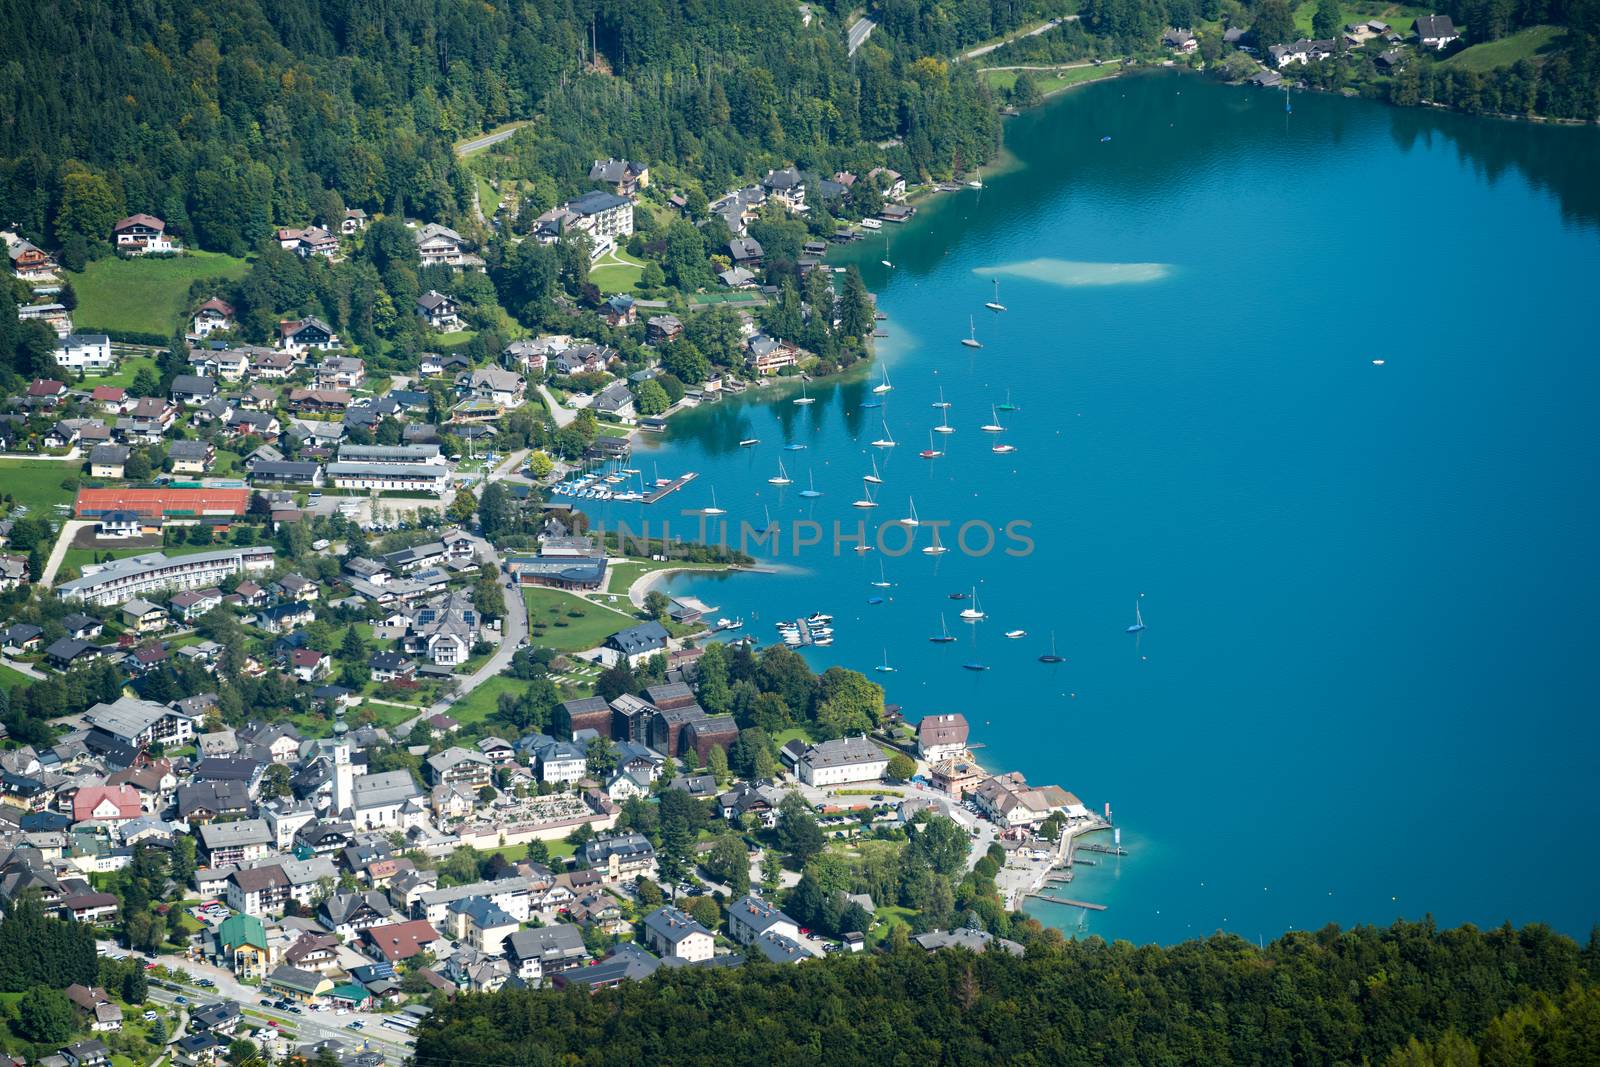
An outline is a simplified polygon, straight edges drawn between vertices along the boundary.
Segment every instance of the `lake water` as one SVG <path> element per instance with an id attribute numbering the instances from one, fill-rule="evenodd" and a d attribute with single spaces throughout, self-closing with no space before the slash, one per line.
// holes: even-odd
<path id="1" fill-rule="evenodd" d="M 1110 906 L 1094 915 L 1042 904 L 1033 913 L 1067 930 L 1164 943 L 1225 928 L 1254 940 L 1294 928 L 1433 915 L 1442 923 L 1546 920 L 1578 936 L 1600 915 L 1600 867 L 1592 789 L 1597 742 L 1596 355 L 1593 307 L 1600 275 L 1600 136 L 1593 130 L 1543 129 L 1313 95 L 1283 96 L 1159 74 L 1092 85 L 1009 124 L 1014 168 L 925 206 L 911 224 L 850 250 L 890 317 L 880 349 L 894 386 L 882 409 L 862 409 L 878 376 L 815 388 L 808 409 L 769 397 L 718 404 L 683 417 L 635 465 L 701 478 L 654 508 L 614 506 L 604 518 L 660 521 L 716 499 L 733 520 L 891 521 L 915 506 L 922 519 L 1031 523 L 1032 554 L 864 556 L 809 549 L 788 572 L 678 582 L 770 642 L 774 620 L 822 609 L 837 615 L 838 644 L 807 656 L 868 671 L 886 657 L 898 672 L 873 675 L 910 717 L 960 710 L 971 720 L 984 764 L 1068 787 L 1096 809 L 1110 802 L 1131 855 L 1081 869 L 1070 894 Z M 951 405 L 943 459 L 922 460 L 940 388 Z M 885 478 L 875 513 L 851 509 L 874 455 Z M 987 621 L 961 624 L 950 592 L 976 587 Z M 1001 436 L 978 431 L 1010 392 Z M 782 458 L 795 484 L 782 491 L 766 483 Z M 1125 634 L 1139 596 L 1148 631 Z M 884 416 L 899 447 L 874 450 Z M 1040 665 L 1053 631 L 1064 665 Z M 945 615 L 958 643 L 930 644 Z M 996 276 L 1006 313 L 985 311 Z M 972 316 L 983 349 L 962 348 Z M 1009 457 L 990 452 L 995 436 L 1018 446 Z M 799 497 L 811 476 L 822 498 Z"/>

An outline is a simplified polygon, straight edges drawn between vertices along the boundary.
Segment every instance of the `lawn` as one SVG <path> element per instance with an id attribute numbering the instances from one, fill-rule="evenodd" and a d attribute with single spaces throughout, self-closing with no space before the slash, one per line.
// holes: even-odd
<path id="1" fill-rule="evenodd" d="M 728 569 L 724 564 L 715 564 L 679 562 L 666 562 L 631 559 L 626 561 L 612 564 L 609 569 L 607 591 L 616 594 L 626 594 L 631 585 L 643 575 L 664 569 L 717 570 Z"/>
<path id="2" fill-rule="evenodd" d="M 114 373 L 86 379 L 87 386 L 130 387 L 141 369 L 147 368 L 159 379 L 160 375 L 156 358 L 147 356 L 124 358 Z"/>
<path id="3" fill-rule="evenodd" d="M 589 279 L 604 293 L 623 293 L 632 291 L 642 276 L 643 268 L 630 262 L 625 262 L 619 259 L 615 250 L 605 255 L 590 268 Z"/>
<path id="4" fill-rule="evenodd" d="M 498 708 L 498 697 L 504 693 L 521 694 L 530 683 L 505 675 L 497 675 L 486 680 L 464 698 L 450 707 L 449 715 L 466 726 L 483 720 Z"/>
<path id="5" fill-rule="evenodd" d="M 529 617 L 531 640 L 534 644 L 565 652 L 576 652 L 596 647 L 612 634 L 639 622 L 633 615 L 597 605 L 573 594 L 554 589 L 536 588 L 523 591 Z"/>
<path id="6" fill-rule="evenodd" d="M 239 279 L 249 270 L 247 261 L 219 253 L 195 252 L 173 259 L 130 259 L 106 258 L 90 263 L 84 272 L 71 278 L 79 303 L 74 316 L 80 332 L 113 331 L 146 333 L 162 337 L 170 336 L 188 314 L 187 299 L 191 282 L 202 279 L 218 278 Z"/>
<path id="7" fill-rule="evenodd" d="M 895 926 L 905 925 L 909 926 L 911 920 L 917 914 L 916 910 L 899 906 L 879 904 L 874 915 L 873 929 L 868 933 L 868 941 L 873 944 L 881 943 L 889 936 Z"/>
<path id="8" fill-rule="evenodd" d="M 525 858 L 528 845 L 522 844 L 501 846 L 491 849 L 479 849 L 480 855 L 486 857 L 500 855 L 512 861 L 520 861 Z M 573 857 L 576 851 L 575 846 L 564 840 L 544 841 L 551 860 L 566 859 Z"/>
<path id="9" fill-rule="evenodd" d="M 806 728 L 802 726 L 794 726 L 773 736 L 772 740 L 775 747 L 780 748 L 792 740 L 800 740 L 808 744 L 813 743 L 813 739 Z"/>
<path id="10" fill-rule="evenodd" d="M 1481 72 L 1511 66 L 1524 59 L 1533 59 L 1539 54 L 1551 51 L 1565 43 L 1565 32 L 1560 27 L 1541 25 L 1527 28 L 1504 38 L 1469 47 L 1446 60 L 1442 66 Z"/>
<path id="11" fill-rule="evenodd" d="M 1344 3 L 1340 5 L 1340 34 L 1345 25 L 1365 22 L 1376 19 L 1386 22 L 1397 32 L 1407 35 L 1416 17 L 1429 15 L 1434 9 L 1405 5 L 1370 2 L 1352 4 Z M 1307 0 L 1298 5 L 1295 11 L 1295 26 L 1304 35 L 1310 38 L 1313 34 L 1313 20 L 1318 5 L 1316 0 Z"/>
<path id="12" fill-rule="evenodd" d="M 0 459 L 0 491 L 17 503 L 26 505 L 31 513 L 46 518 L 57 518 L 53 505 L 71 503 L 75 497 L 74 491 L 62 488 L 61 484 L 64 479 L 79 474 L 79 467 L 74 463 L 43 460 Z"/>
<path id="13" fill-rule="evenodd" d="M 0 688 L 9 692 L 20 685 L 26 686 L 34 683 L 35 679 L 9 667 L 0 665 Z"/>
<path id="14" fill-rule="evenodd" d="M 1109 62 L 1100 66 L 1064 67 L 1049 71 L 1030 71 L 1041 94 L 1047 95 L 1071 86 L 1116 75 L 1121 69 L 1117 63 Z M 984 76 L 993 90 L 1000 91 L 1009 91 L 1015 83 L 1019 70 L 985 70 Z"/>

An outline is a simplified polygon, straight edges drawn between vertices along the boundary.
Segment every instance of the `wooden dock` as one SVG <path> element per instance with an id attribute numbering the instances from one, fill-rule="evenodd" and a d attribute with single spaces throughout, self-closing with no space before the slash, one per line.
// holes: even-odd
<path id="1" fill-rule="evenodd" d="M 697 477 L 697 472 L 689 472 L 675 478 L 664 484 L 657 486 L 643 496 L 642 502 L 646 504 L 652 504 L 682 488 Z"/>
<path id="2" fill-rule="evenodd" d="M 1108 905 L 1055 896 L 1042 893 L 1033 893 L 1028 895 L 1053 903 L 1094 911 L 1106 911 Z"/>
<path id="3" fill-rule="evenodd" d="M 1075 846 L 1078 850 L 1116 856 L 1125 856 L 1129 853 L 1121 845 L 1109 846 L 1096 843 L 1087 843 Z"/>

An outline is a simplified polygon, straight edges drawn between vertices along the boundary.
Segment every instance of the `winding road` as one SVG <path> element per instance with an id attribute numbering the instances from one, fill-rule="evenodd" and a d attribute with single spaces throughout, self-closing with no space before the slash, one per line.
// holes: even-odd
<path id="1" fill-rule="evenodd" d="M 511 124 L 501 129 L 461 143 L 456 146 L 455 152 L 458 157 L 464 157 L 503 141 L 509 138 L 522 128 L 529 124 L 529 120 L 523 120 Z"/>
<path id="2" fill-rule="evenodd" d="M 849 27 L 847 34 L 847 44 L 848 54 L 853 56 L 858 49 L 866 40 L 877 24 L 869 18 L 862 17 Z"/>

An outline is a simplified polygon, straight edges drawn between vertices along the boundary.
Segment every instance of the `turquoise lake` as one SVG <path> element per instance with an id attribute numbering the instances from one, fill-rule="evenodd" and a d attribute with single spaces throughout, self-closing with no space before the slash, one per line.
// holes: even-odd
<path id="1" fill-rule="evenodd" d="M 1036 904 L 1030 911 L 1066 931 L 1165 943 L 1224 929 L 1254 940 L 1297 928 L 1433 916 L 1443 924 L 1545 921 L 1578 936 L 1600 917 L 1600 862 L 1594 808 L 1600 571 L 1595 552 L 1596 303 L 1600 255 L 1600 131 L 1530 127 L 1309 94 L 1292 98 L 1169 74 L 1092 84 L 1008 125 L 1014 165 L 973 189 L 929 201 L 911 223 L 849 249 L 888 316 L 879 350 L 893 385 L 881 409 L 862 409 L 880 375 L 813 387 L 808 408 L 775 391 L 690 412 L 635 456 L 645 473 L 700 472 L 689 488 L 652 507 L 612 505 L 595 518 L 694 530 L 681 511 L 718 502 L 732 521 L 892 522 L 914 504 L 921 519 L 1031 523 L 1032 553 L 928 556 L 808 549 L 780 573 L 679 580 L 671 590 L 696 594 L 768 644 L 775 620 L 822 610 L 836 614 L 837 644 L 806 653 L 815 666 L 896 667 L 874 677 L 909 717 L 960 710 L 971 720 L 984 765 L 1063 785 L 1097 810 L 1109 802 L 1131 855 L 1080 869 L 1070 895 L 1109 905 L 1103 914 Z M 923 460 L 940 388 L 951 405 L 943 458 Z M 874 457 L 884 480 L 875 512 L 852 509 Z M 966 625 L 949 593 L 976 587 L 987 620 Z M 1019 411 L 1000 413 L 1003 435 L 979 432 L 1008 393 Z M 1139 597 L 1147 632 L 1125 634 Z M 958 642 L 933 645 L 943 614 Z M 781 458 L 795 484 L 769 486 Z M 996 276 L 1005 313 L 986 311 Z M 1052 635 L 1065 664 L 1042 665 Z M 884 418 L 899 447 L 878 450 Z M 972 317 L 983 349 L 963 348 Z"/>

